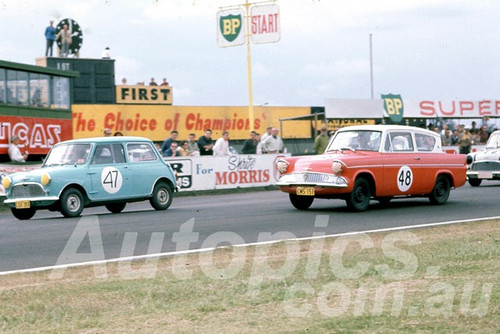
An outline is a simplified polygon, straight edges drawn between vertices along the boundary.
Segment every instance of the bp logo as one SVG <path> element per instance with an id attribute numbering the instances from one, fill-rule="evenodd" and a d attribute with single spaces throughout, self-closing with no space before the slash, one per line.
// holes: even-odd
<path id="1" fill-rule="evenodd" d="M 242 25 L 242 15 L 233 15 L 231 14 L 226 16 L 221 16 L 219 21 L 221 34 L 228 42 L 233 42 L 237 38 L 240 33 Z"/>
<path id="2" fill-rule="evenodd" d="M 401 97 L 401 95 L 387 94 L 388 95 L 381 95 L 381 96 L 384 101 L 384 108 L 386 112 L 389 116 L 392 121 L 396 123 L 400 123 L 402 121 L 404 108 L 403 101 Z"/>

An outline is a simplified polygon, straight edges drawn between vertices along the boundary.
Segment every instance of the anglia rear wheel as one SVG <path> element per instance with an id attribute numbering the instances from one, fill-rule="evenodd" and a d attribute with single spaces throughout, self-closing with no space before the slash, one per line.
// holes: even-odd
<path id="1" fill-rule="evenodd" d="M 355 180 L 353 191 L 347 195 L 346 201 L 347 205 L 351 210 L 359 212 L 364 211 L 368 208 L 371 197 L 371 191 L 369 182 L 365 178 L 361 177 Z"/>
<path id="2" fill-rule="evenodd" d="M 449 197 L 451 188 L 449 178 L 443 175 L 439 175 L 436 180 L 434 187 L 432 191 L 429 195 L 429 199 L 431 203 L 437 205 L 441 205 L 446 203 Z"/>
<path id="3" fill-rule="evenodd" d="M 289 196 L 291 204 L 297 209 L 300 210 L 307 210 L 312 204 L 314 200 L 314 196 L 301 196 L 294 194 L 289 193 Z"/>

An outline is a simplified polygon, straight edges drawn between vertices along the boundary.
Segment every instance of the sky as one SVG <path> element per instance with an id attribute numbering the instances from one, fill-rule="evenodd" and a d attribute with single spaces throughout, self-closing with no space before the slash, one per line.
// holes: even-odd
<path id="1" fill-rule="evenodd" d="M 285 106 L 325 106 L 325 99 L 370 99 L 372 88 L 376 99 L 382 94 L 401 94 L 403 99 L 465 100 L 500 99 L 500 1 L 474 0 L 279 0 L 281 37 L 279 43 L 251 44 L 252 92 L 254 105 Z M 173 104 L 184 106 L 247 106 L 248 102 L 247 46 L 217 47 L 216 14 L 223 6 L 243 4 L 244 0 L 0 0 L 0 59 L 34 65 L 35 59 L 44 55 L 45 49 L 44 31 L 50 20 L 74 19 L 82 28 L 84 37 L 80 58 L 100 58 L 105 46 L 110 48 L 111 58 L 115 60 L 115 78 L 118 85 L 124 77 L 130 85 L 155 78 L 158 83 L 165 77 L 173 87 Z M 370 63 L 373 67 L 373 87 L 370 78 Z M 370 34 L 372 42 L 372 55 L 370 59 Z"/>

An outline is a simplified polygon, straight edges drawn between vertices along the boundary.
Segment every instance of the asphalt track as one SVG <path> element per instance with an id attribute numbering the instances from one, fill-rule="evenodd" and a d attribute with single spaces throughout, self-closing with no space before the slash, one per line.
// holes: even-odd
<path id="1" fill-rule="evenodd" d="M 349 212 L 342 200 L 316 200 L 308 211 L 299 211 L 293 208 L 288 199 L 288 195 L 278 191 L 265 191 L 205 196 L 183 197 L 174 198 L 172 205 L 167 211 L 154 211 L 147 202 L 129 204 L 121 214 L 111 214 L 103 207 L 84 209 L 82 217 L 67 219 L 57 212 L 39 211 L 30 221 L 18 221 L 7 211 L 0 213 L 0 272 L 42 267 L 85 261 L 111 259 L 126 255 L 139 255 L 216 246 L 213 244 L 250 243 L 275 239 L 297 237 L 310 237 L 314 235 L 331 234 L 425 224 L 447 221 L 500 216 L 500 182 L 485 182 L 479 187 L 473 188 L 468 185 L 452 191 L 448 203 L 442 206 L 432 206 L 426 198 L 395 200 L 383 207 L 378 202 L 372 201 L 368 211 L 360 213 Z M 70 242 L 77 245 L 76 256 L 65 258 L 61 257 Z M 181 227 L 185 234 L 179 234 Z"/>

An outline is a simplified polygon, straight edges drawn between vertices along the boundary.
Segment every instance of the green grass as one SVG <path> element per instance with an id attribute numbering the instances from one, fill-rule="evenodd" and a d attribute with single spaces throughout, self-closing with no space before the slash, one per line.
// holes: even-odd
<path id="1" fill-rule="evenodd" d="M 128 279 L 116 263 L 106 265 L 107 278 L 95 278 L 93 267 L 68 269 L 62 278 L 51 279 L 48 272 L 0 277 L 0 331 L 4 333 L 30 333 L 91 332 L 119 333 L 126 332 L 155 333 L 161 332 L 186 333 L 267 332 L 328 333 L 497 333 L 500 320 L 500 233 L 499 220 L 414 230 L 405 232 L 371 234 L 349 239 L 333 238 L 243 248 L 223 248 L 211 253 L 189 255 L 185 266 L 180 265 L 177 258 L 164 258 L 159 260 L 156 273 L 149 278 Z M 348 279 L 345 274 L 364 263 L 368 265 Z M 179 275 L 179 270 L 192 270 L 190 279 Z M 145 262 L 139 261 L 131 263 L 133 268 L 140 269 Z M 397 240 L 391 248 L 388 243 L 394 236 Z"/>

